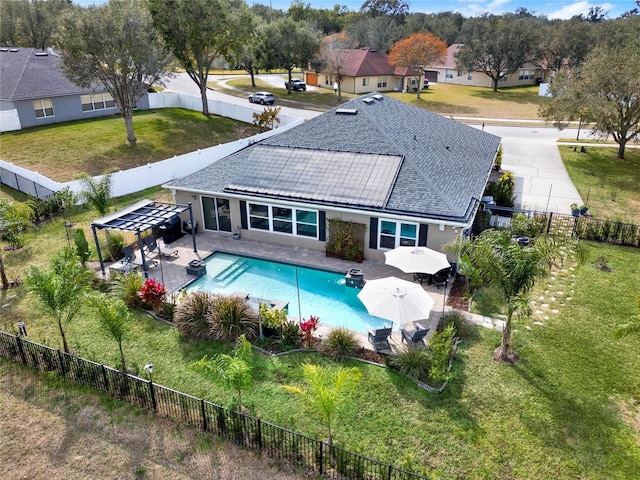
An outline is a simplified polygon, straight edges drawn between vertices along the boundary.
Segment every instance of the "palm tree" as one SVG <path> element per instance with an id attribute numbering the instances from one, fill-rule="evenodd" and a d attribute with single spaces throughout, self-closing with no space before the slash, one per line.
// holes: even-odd
<path id="1" fill-rule="evenodd" d="M 111 174 L 105 174 L 98 180 L 84 173 L 80 177 L 80 179 L 85 188 L 79 193 L 80 198 L 89 203 L 92 207 L 96 209 L 99 214 L 103 216 L 108 213 L 110 205 L 112 188 L 112 178 Z"/>
<path id="2" fill-rule="evenodd" d="M 303 371 L 306 387 L 304 388 L 293 386 L 282 386 L 287 390 L 302 395 L 309 403 L 313 409 L 319 413 L 325 425 L 328 429 L 328 443 L 332 446 L 332 425 L 336 416 L 341 401 L 344 397 L 345 393 L 353 389 L 361 377 L 361 371 L 354 367 L 350 368 L 342 368 L 335 372 L 330 372 L 329 370 L 317 365 L 304 364 Z"/>
<path id="3" fill-rule="evenodd" d="M 85 294 L 92 273 L 80 267 L 77 261 L 73 256 L 59 255 L 52 261 L 51 268 L 47 270 L 34 266 L 27 267 L 26 280 L 31 290 L 44 308 L 56 319 L 62 339 L 64 352 L 69 353 L 69 349 L 63 327 L 71 321 L 79 311 L 81 302 Z"/>
<path id="4" fill-rule="evenodd" d="M 474 267 L 479 270 L 485 283 L 494 287 L 502 294 L 507 310 L 507 314 L 500 347 L 496 350 L 494 357 L 498 360 L 512 362 L 517 358 L 511 348 L 512 321 L 515 314 L 526 314 L 530 311 L 528 293 L 534 285 L 536 278 L 543 274 L 546 268 L 562 257 L 563 247 L 576 241 L 568 238 L 536 237 L 532 246 L 524 248 L 511 239 L 511 231 L 486 230 L 472 242 L 463 243 L 460 249 L 468 254 Z M 579 262 L 586 257 L 580 247 L 567 250 L 577 252 Z"/>
<path id="5" fill-rule="evenodd" d="M 242 334 L 234 351 L 234 355 L 220 354 L 213 358 L 204 357 L 200 360 L 191 364 L 192 368 L 209 373 L 215 378 L 222 380 L 226 386 L 234 388 L 237 392 L 237 407 L 238 411 L 242 411 L 242 389 L 249 388 L 252 383 L 250 359 L 251 361 L 252 350 L 251 345 Z"/>
<path id="6" fill-rule="evenodd" d="M 101 327 L 104 332 L 112 337 L 118 344 L 120 354 L 121 366 L 121 371 L 126 374 L 126 369 L 125 358 L 123 352 L 122 343 L 129 331 L 129 321 L 130 317 L 128 308 L 122 300 L 100 292 L 96 297 L 93 304 L 98 314 Z"/>

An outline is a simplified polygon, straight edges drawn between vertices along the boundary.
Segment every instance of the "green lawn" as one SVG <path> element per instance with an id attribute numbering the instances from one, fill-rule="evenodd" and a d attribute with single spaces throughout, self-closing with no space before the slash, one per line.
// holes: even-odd
<path id="1" fill-rule="evenodd" d="M 617 147 L 587 147 L 587 153 L 580 153 L 579 149 L 574 152 L 574 147 L 561 145 L 559 149 L 565 166 L 573 183 L 576 187 L 582 198 L 588 205 L 590 214 L 598 218 L 609 219 L 629 223 L 640 224 L 640 150 L 636 148 L 627 148 L 625 152 L 625 160 L 616 159 Z"/>
<path id="2" fill-rule="evenodd" d="M 186 153 L 258 134 L 258 129 L 252 125 L 217 116 L 205 117 L 200 112 L 181 109 L 168 108 L 136 112 L 134 116 L 134 129 L 137 139 L 137 146 L 131 147 L 126 141 L 126 130 L 123 120 L 118 116 L 106 117 L 30 128 L 18 131 L 1 133 L 0 148 L 4 160 L 38 172 L 54 180 L 63 182 L 75 179 L 82 172 L 92 175 L 99 175 L 111 170 L 124 170 Z"/>
<path id="3" fill-rule="evenodd" d="M 493 363 L 491 353 L 501 340 L 499 332 L 477 327 L 469 328 L 461 345 L 449 387 L 442 395 L 429 394 L 388 369 L 348 361 L 345 365 L 358 367 L 363 375 L 361 387 L 352 395 L 333 434 L 337 444 L 370 457 L 440 478 L 494 479 L 499 478 L 528 479 L 629 479 L 640 470 L 640 433 L 638 429 L 640 391 L 638 337 L 614 340 L 612 333 L 615 325 L 637 312 L 639 273 L 637 266 L 638 250 L 605 245 L 592 245 L 590 262 L 579 268 L 559 271 L 555 277 L 541 280 L 533 296 L 543 313 L 515 323 L 514 346 L 522 359 L 515 368 Z M 156 382 L 227 406 L 233 401 L 233 393 L 211 379 L 188 368 L 189 363 L 205 354 L 214 355 L 224 348 L 215 342 L 185 343 L 172 327 L 137 312 L 132 322 L 132 336 L 123 344 L 129 367 L 143 375 L 142 366 L 152 360 Z M 299 398 L 283 390 L 281 385 L 301 382 L 301 365 L 306 362 L 319 363 L 333 369 L 339 366 L 314 352 L 271 359 L 255 353 L 254 386 L 242 396 L 251 412 L 267 421 L 319 438 L 326 438 L 325 429 Z M 0 327 L 13 332 L 17 321 L 25 321 L 31 339 L 57 348 L 61 345 L 54 321 L 42 314 L 24 287 L 0 293 L 2 308 Z M 28 234 L 25 247 L 17 252 L 3 252 L 12 276 L 23 276 L 26 264 L 44 264 L 49 256 L 67 243 L 61 220 L 55 220 Z M 92 311 L 85 307 L 67 329 L 69 344 L 78 355 L 114 366 L 118 360 L 115 343 L 100 332 Z M 71 218 L 80 226 L 86 226 L 96 214 L 84 210 Z M 604 255 L 613 271 L 605 272 L 593 266 L 593 262 Z M 155 198 L 153 190 L 128 198 L 118 206 L 143 198 Z"/>

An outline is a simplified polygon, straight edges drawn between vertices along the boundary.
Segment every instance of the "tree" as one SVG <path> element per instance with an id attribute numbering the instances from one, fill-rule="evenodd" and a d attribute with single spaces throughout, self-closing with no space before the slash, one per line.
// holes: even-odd
<path id="1" fill-rule="evenodd" d="M 399 21 L 395 17 L 389 16 L 378 16 L 372 17 L 362 14 L 352 15 L 352 19 L 347 28 L 347 35 L 351 39 L 359 46 L 364 47 L 366 46 L 381 51 L 387 51 L 398 39 L 402 37 L 402 33 Z"/>
<path id="2" fill-rule="evenodd" d="M 254 22 L 244 2 L 237 0 L 149 0 L 149 7 L 155 26 L 161 34 L 166 44 L 187 74 L 199 88 L 202 101 L 202 114 L 209 115 L 207 96 L 207 82 L 210 68 L 214 60 L 220 57 L 230 57 L 235 52 L 239 52 L 246 39 L 254 28 Z"/>
<path id="3" fill-rule="evenodd" d="M 338 100 L 341 101 L 341 85 L 344 77 L 347 57 L 349 50 L 355 46 L 352 40 L 349 39 L 344 32 L 333 36 L 322 45 L 320 56 L 310 63 L 319 65 L 318 70 L 325 69 L 332 75 L 333 79 L 338 85 Z"/>
<path id="4" fill-rule="evenodd" d="M 80 267 L 77 259 L 70 255 L 62 255 L 56 256 L 51 263 L 51 267 L 47 270 L 34 266 L 28 266 L 26 274 L 26 279 L 31 291 L 49 314 L 54 317 L 58 325 L 62 339 L 64 352 L 69 353 L 69 349 L 64 328 L 79 312 L 81 302 L 87 290 L 88 284 L 91 277 L 91 272 Z"/>
<path id="5" fill-rule="evenodd" d="M 124 354 L 122 344 L 129 331 L 129 325 L 130 317 L 129 310 L 121 299 L 112 297 L 111 295 L 103 293 L 98 293 L 92 303 L 98 314 L 101 329 L 117 342 L 120 354 L 121 366 L 121 371 L 125 373 L 127 372 Z"/>
<path id="6" fill-rule="evenodd" d="M 465 42 L 456 55 L 456 64 L 459 69 L 472 72 L 477 71 L 483 72 L 493 80 L 493 90 L 497 92 L 499 80 L 508 74 L 515 72 L 533 59 L 537 35 L 532 23 L 526 18 L 521 18 L 508 14 L 500 16 L 486 14 L 467 21 L 462 28 L 466 30 Z"/>
<path id="7" fill-rule="evenodd" d="M 111 95 L 123 118 L 127 129 L 127 141 L 134 146 L 136 142 L 133 125 L 133 112 L 139 99 L 147 92 L 149 85 L 158 82 L 167 72 L 169 57 L 159 36 L 153 27 L 151 17 L 143 3 L 135 0 L 110 0 L 107 4 L 85 8 L 76 8 L 64 19 L 62 31 L 58 37 L 63 70 L 68 78 L 81 87 L 88 88 L 100 82 Z"/>
<path id="8" fill-rule="evenodd" d="M 592 130 L 603 135 L 611 135 L 619 146 L 617 155 L 619 159 L 624 159 L 626 143 L 638 137 L 640 133 L 640 42 L 636 41 L 619 47 L 613 51 L 602 48 L 595 49 L 587 58 L 581 68 L 572 73 L 558 76 L 550 87 L 550 96 L 544 99 L 540 108 L 541 117 L 562 129 L 570 121 L 578 118 L 591 123 Z"/>
<path id="9" fill-rule="evenodd" d="M 14 250 L 22 247 L 23 243 L 21 236 L 24 231 L 31 225 L 31 219 L 34 213 L 32 208 L 26 203 L 20 202 L 9 202 L 0 198 L 0 240 L 5 241 L 9 244 L 9 248 Z"/>
<path id="10" fill-rule="evenodd" d="M 447 53 L 447 46 L 445 42 L 430 33 L 415 33 L 407 38 L 399 41 L 392 48 L 389 55 L 389 61 L 392 65 L 406 68 L 414 73 L 418 85 L 417 92 L 417 98 L 420 99 L 422 83 L 422 77 L 425 66 L 438 63 L 446 57 Z"/>
<path id="11" fill-rule="evenodd" d="M 361 378 L 361 372 L 356 368 L 341 368 L 336 372 L 332 372 L 318 365 L 305 364 L 303 368 L 304 379 L 306 386 L 303 388 L 295 386 L 283 386 L 286 390 L 303 396 L 309 404 L 320 416 L 328 431 L 328 443 L 332 446 L 332 427 L 341 402 L 347 393 L 353 389 Z"/>
<path id="12" fill-rule="evenodd" d="M 226 386 L 231 387 L 236 389 L 238 395 L 237 400 L 237 407 L 238 411 L 242 411 L 242 398 L 241 400 L 242 389 L 248 388 L 252 385 L 251 368 L 250 363 L 252 352 L 252 346 L 243 334 L 239 339 L 233 355 L 220 354 L 213 358 L 204 357 L 191 365 L 195 370 L 202 371 L 211 374 L 214 378 L 218 378 L 224 382 Z"/>
<path id="13" fill-rule="evenodd" d="M 90 204 L 99 214 L 104 216 L 108 213 L 111 201 L 112 181 L 112 174 L 104 174 L 98 180 L 86 174 L 81 174 L 80 179 L 84 187 L 84 189 L 78 194 L 81 200 Z"/>
<path id="14" fill-rule="evenodd" d="M 404 18 L 407 14 L 409 10 L 409 2 L 406 0 L 366 0 L 362 5 L 360 10 L 368 15 L 372 17 L 387 16 L 398 18 Z"/>
<path id="15" fill-rule="evenodd" d="M 576 68 L 583 62 L 592 45 L 592 37 L 589 24 L 579 17 L 564 21 L 555 21 L 543 27 L 543 34 L 541 38 L 540 50 L 536 64 L 542 68 L 550 70 L 553 77 L 563 70 Z"/>
<path id="16" fill-rule="evenodd" d="M 320 46 L 319 34 L 308 27 L 304 23 L 296 22 L 289 18 L 285 18 L 269 24 L 265 30 L 265 35 L 261 55 L 263 65 L 267 68 L 279 67 L 285 69 L 288 73 L 287 92 L 291 94 L 292 69 L 297 68 L 306 68 L 310 61 L 318 51 Z"/>

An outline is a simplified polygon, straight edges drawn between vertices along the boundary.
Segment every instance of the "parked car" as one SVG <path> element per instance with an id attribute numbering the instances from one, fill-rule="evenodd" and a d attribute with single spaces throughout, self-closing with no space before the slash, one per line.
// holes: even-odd
<path id="1" fill-rule="evenodd" d="M 274 103 L 275 99 L 272 93 L 266 92 L 256 92 L 249 95 L 248 99 L 250 103 L 258 103 L 263 105 L 267 104 L 271 105 Z"/>
<path id="2" fill-rule="evenodd" d="M 297 79 L 293 79 L 291 82 L 291 90 L 298 91 L 303 90 L 301 91 L 306 91 L 306 84 L 303 80 Z M 284 86 L 285 84 L 285 89 L 286 88 L 289 82 L 285 81 Z"/>

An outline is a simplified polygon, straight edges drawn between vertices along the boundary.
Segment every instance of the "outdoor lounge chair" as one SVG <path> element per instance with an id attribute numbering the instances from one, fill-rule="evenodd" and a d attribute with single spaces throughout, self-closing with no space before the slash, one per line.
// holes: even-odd
<path id="1" fill-rule="evenodd" d="M 425 328 L 424 326 L 419 323 L 415 323 L 416 330 L 411 330 L 401 329 L 402 339 L 403 343 L 405 341 L 409 344 L 413 345 L 421 343 L 424 343 L 424 339 L 428 332 L 429 332 L 429 328 Z"/>
<path id="2" fill-rule="evenodd" d="M 155 254 L 159 256 L 167 258 L 178 257 L 178 250 L 176 249 L 168 248 L 162 249 L 158 244 L 156 240 L 151 234 L 143 238 L 144 248 L 148 254 Z"/>
<path id="3" fill-rule="evenodd" d="M 135 252 L 132 246 L 127 246 L 123 248 L 124 258 L 122 263 L 129 264 L 143 266 L 142 260 L 137 257 Z M 152 268 L 158 265 L 158 261 L 153 259 L 146 259 L 146 263 L 148 268 Z"/>
<path id="4" fill-rule="evenodd" d="M 391 348 L 388 340 L 392 332 L 392 327 L 384 328 L 376 329 L 373 331 L 368 330 L 368 340 L 372 343 L 375 352 L 380 353 L 391 353 Z"/>

